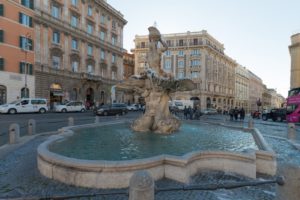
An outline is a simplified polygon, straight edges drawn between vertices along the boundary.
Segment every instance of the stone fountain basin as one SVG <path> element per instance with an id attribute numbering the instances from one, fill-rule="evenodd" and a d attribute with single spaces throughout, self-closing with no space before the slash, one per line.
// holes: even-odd
<path id="1" fill-rule="evenodd" d="M 252 178 L 256 178 L 257 173 L 267 174 L 272 176 L 276 174 L 276 157 L 273 151 L 264 140 L 258 129 L 249 129 L 225 126 L 236 129 L 241 129 L 252 134 L 257 146 L 259 147 L 259 150 L 255 150 L 244 153 L 237 153 L 221 151 L 193 151 L 181 156 L 168 155 L 164 154 L 143 159 L 117 161 L 95 160 L 87 160 L 71 158 L 49 151 L 49 146 L 53 143 L 74 135 L 74 129 L 81 128 L 99 127 L 105 125 L 112 124 L 124 123 L 124 120 L 112 123 L 90 124 L 86 125 L 65 127 L 59 130 L 59 134 L 50 137 L 38 147 L 38 155 L 37 160 L 38 164 L 38 168 L 41 174 L 47 177 L 67 184 L 84 187 L 95 188 L 125 188 L 129 186 L 129 181 L 134 172 L 141 170 L 147 170 L 155 180 L 163 178 L 167 178 L 184 183 L 189 183 L 190 177 L 202 170 L 214 170 L 233 173 Z M 222 126 L 224 124 L 217 124 Z"/>

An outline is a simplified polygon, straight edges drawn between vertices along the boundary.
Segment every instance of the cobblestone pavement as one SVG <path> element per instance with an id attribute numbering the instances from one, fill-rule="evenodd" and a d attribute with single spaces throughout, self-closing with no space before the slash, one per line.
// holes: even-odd
<path id="1" fill-rule="evenodd" d="M 12 152 L 0 158 L 0 198 L 6 199 L 16 197 L 41 197 L 45 198 L 53 196 L 63 196 L 74 195 L 108 193 L 121 193 L 117 195 L 102 195 L 91 198 L 96 199 L 123 200 L 128 199 L 128 193 L 127 189 L 113 190 L 108 190 L 90 189 L 71 186 L 43 177 L 39 174 L 36 161 L 37 154 L 36 150 L 38 145 L 45 140 L 48 136 L 39 136 Z M 275 184 L 268 184 L 259 186 L 249 186 L 230 190 L 222 189 L 211 191 L 190 190 L 188 191 L 165 191 L 156 193 L 155 199 L 160 200 L 193 200 L 197 199 L 214 200 L 271 200 L 275 199 Z M 288 141 L 272 137 L 275 136 L 286 137 L 287 124 L 283 123 L 272 123 L 255 121 L 255 125 L 265 137 L 266 140 L 277 154 L 277 159 L 279 167 L 287 163 L 300 166 L 300 157 L 299 150 L 295 149 Z M 192 177 L 191 184 L 195 185 L 200 184 L 200 185 L 214 183 L 224 184 L 228 183 L 237 182 L 252 181 L 250 179 L 232 174 L 217 172 L 203 172 Z M 161 179 L 155 183 L 157 189 L 161 188 L 182 187 L 181 183 L 165 179 Z M 223 121 L 222 117 L 217 118 L 208 118 L 204 120 Z M 260 176 L 258 179 L 262 180 L 272 178 Z M 228 123 L 246 125 L 238 122 L 226 122 Z M 86 197 L 81 199 L 91 199 Z"/>

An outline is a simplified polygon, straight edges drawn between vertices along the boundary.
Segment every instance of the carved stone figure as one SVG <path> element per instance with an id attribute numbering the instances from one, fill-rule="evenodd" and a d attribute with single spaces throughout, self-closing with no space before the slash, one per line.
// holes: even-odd
<path id="1" fill-rule="evenodd" d="M 177 91 L 186 91 L 194 89 L 194 83 L 188 79 L 175 80 L 172 76 L 164 72 L 161 68 L 161 54 L 168 48 L 166 43 L 161 38 L 160 32 L 154 27 L 149 27 L 149 51 L 147 55 L 147 60 L 149 67 L 142 73 L 140 75 L 134 76 L 124 82 L 117 85 L 117 89 L 124 90 L 130 90 L 139 94 L 145 98 L 146 106 L 143 116 L 135 120 L 131 126 L 134 131 L 143 132 L 151 131 L 156 133 L 165 134 L 171 134 L 180 128 L 180 120 L 171 114 L 169 110 L 169 106 L 170 94 Z M 162 43 L 162 47 L 158 48 L 158 43 Z"/>

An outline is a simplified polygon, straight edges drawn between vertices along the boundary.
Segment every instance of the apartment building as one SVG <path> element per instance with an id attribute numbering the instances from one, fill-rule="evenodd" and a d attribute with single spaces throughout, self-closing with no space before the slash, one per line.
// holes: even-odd
<path id="1" fill-rule="evenodd" d="M 23 97 L 35 97 L 35 79 L 33 75 L 34 69 L 33 67 L 34 63 L 34 40 L 35 36 L 33 24 L 34 8 L 34 0 L 0 0 L 0 104 L 2 104 L 16 100 Z"/>
<path id="2" fill-rule="evenodd" d="M 240 65 L 238 65 L 235 69 L 235 107 L 241 108 L 243 107 L 246 112 L 249 112 L 249 76 L 247 68 Z"/>
<path id="3" fill-rule="evenodd" d="M 34 21 L 35 37 L 35 58 L 36 96 L 43 97 L 49 99 L 51 106 L 58 102 L 69 100 L 78 100 L 83 101 L 90 105 L 94 103 L 107 103 L 111 101 L 111 87 L 120 81 L 123 77 L 123 27 L 127 23 L 122 14 L 109 5 L 105 0 L 92 0 L 88 1 L 76 0 L 42 0 L 36 1 Z"/>
<path id="4" fill-rule="evenodd" d="M 262 108 L 262 96 L 264 89 L 262 88 L 264 88 L 263 84 L 262 79 L 249 70 L 248 69 L 249 77 L 249 111 L 252 112 L 257 111 L 259 108 L 260 112 Z"/>
<path id="5" fill-rule="evenodd" d="M 224 45 L 211 36 L 208 32 L 204 30 L 199 32 L 191 32 L 166 34 L 162 34 L 162 38 L 168 44 L 168 50 L 162 55 L 161 64 L 162 68 L 165 72 L 172 73 L 176 79 L 190 79 L 194 81 L 196 86 L 195 90 L 187 92 L 177 92 L 173 95 L 173 99 L 190 99 L 197 100 L 200 104 L 201 109 L 210 108 L 215 108 L 223 110 L 227 110 L 234 105 L 235 79 L 235 68 L 237 65 L 236 61 L 229 57 L 224 52 Z M 134 40 L 135 44 L 135 74 L 142 72 L 147 65 L 146 59 L 149 43 L 147 35 L 143 36 L 137 35 Z"/>

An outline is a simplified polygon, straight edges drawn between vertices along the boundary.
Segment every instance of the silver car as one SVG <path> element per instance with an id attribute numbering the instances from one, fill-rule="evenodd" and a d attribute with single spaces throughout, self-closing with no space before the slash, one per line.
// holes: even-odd
<path id="1" fill-rule="evenodd" d="M 83 103 L 82 102 L 78 102 L 72 101 L 73 102 L 69 102 L 65 104 L 60 105 L 56 105 L 55 108 L 55 112 L 64 112 L 62 113 L 69 112 L 85 112 L 86 110 L 86 109 Z"/>

